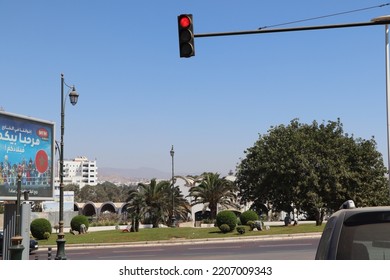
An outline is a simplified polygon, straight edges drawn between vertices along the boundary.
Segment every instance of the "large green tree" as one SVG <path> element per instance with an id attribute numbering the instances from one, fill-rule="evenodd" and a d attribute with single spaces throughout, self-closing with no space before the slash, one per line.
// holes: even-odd
<path id="1" fill-rule="evenodd" d="M 215 220 L 217 213 L 218 205 L 224 208 L 232 207 L 238 209 L 239 207 L 236 202 L 237 200 L 237 188 L 233 182 L 221 177 L 218 173 L 213 173 L 207 172 L 196 178 L 189 190 L 189 196 L 193 198 L 192 205 L 200 204 L 204 204 L 204 211 L 208 208 L 210 209 L 210 218 Z"/>
<path id="2" fill-rule="evenodd" d="M 253 147 L 246 150 L 246 156 L 237 167 L 237 182 L 243 202 L 267 203 L 272 205 L 274 209 L 290 212 L 293 206 L 302 210 L 316 213 L 317 224 L 321 224 L 325 211 L 336 211 L 345 200 L 354 199 L 356 206 L 384 205 L 389 203 L 389 192 L 385 176 L 386 170 L 384 166 L 382 156 L 376 149 L 376 143 L 374 138 L 366 140 L 345 134 L 340 120 L 319 124 L 315 121 L 310 124 L 302 124 L 296 119 L 291 121 L 289 125 L 281 125 L 271 128 L 266 135 L 260 135 Z"/>

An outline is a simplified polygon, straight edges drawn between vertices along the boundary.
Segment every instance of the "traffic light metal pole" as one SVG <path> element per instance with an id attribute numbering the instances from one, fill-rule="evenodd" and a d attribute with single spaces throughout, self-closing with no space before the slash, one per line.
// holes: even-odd
<path id="1" fill-rule="evenodd" d="M 201 34 L 194 34 L 194 37 L 198 38 L 203 37 L 231 36 L 234 35 L 244 35 L 255 34 L 272 33 L 283 32 L 302 31 L 312 30 L 329 29 L 342 28 L 357 27 L 366 26 L 379 25 L 390 24 L 390 19 L 381 21 L 359 22 L 355 23 L 335 24 L 330 25 L 308 26 L 299 27 L 285 28 L 279 28 L 265 29 L 267 28 L 262 29 L 242 31 L 228 32 L 205 33 Z"/>

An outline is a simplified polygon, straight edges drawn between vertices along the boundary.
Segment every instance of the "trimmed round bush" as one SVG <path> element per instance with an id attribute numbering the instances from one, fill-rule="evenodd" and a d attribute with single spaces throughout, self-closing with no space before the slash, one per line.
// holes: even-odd
<path id="1" fill-rule="evenodd" d="M 219 226 L 219 230 L 220 229 L 222 233 L 227 233 L 231 231 L 229 225 L 225 224 L 221 224 L 223 225 Z"/>
<path id="2" fill-rule="evenodd" d="M 244 211 L 240 216 L 241 224 L 244 225 L 248 225 L 248 222 L 251 221 L 255 221 L 259 219 L 259 217 L 257 213 L 255 211 L 251 210 L 246 210 L 248 211 Z"/>
<path id="3" fill-rule="evenodd" d="M 45 232 L 44 235 L 44 239 L 48 240 L 49 239 L 51 234 L 49 232 Z"/>
<path id="4" fill-rule="evenodd" d="M 245 232 L 245 227 L 241 226 L 238 226 L 236 229 L 239 234 L 244 234 Z"/>
<path id="5" fill-rule="evenodd" d="M 70 224 L 71 226 L 71 230 L 80 232 L 80 227 L 83 223 L 85 226 L 87 230 L 89 226 L 89 221 L 87 217 L 83 215 L 78 215 L 74 217 L 73 217 Z"/>
<path id="6" fill-rule="evenodd" d="M 40 240 L 47 239 L 47 233 L 51 234 L 52 232 L 52 227 L 49 221 L 50 220 L 48 220 L 44 218 L 38 218 L 34 220 L 33 220 L 30 225 L 30 231 L 33 237 L 36 239 Z"/>
<path id="7" fill-rule="evenodd" d="M 230 230 L 231 231 L 232 231 L 236 228 L 237 222 L 237 218 L 235 214 L 231 211 L 225 210 L 227 211 L 222 211 L 217 214 L 216 219 L 216 224 L 219 229 L 221 225 L 226 224 L 229 226 Z"/>

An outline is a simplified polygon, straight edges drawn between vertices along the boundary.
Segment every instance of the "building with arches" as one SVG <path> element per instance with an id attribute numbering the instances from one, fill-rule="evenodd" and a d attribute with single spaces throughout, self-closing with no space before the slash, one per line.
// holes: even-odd
<path id="1" fill-rule="evenodd" d="M 101 203 L 94 202 L 90 201 L 83 203 L 79 203 L 75 202 L 74 205 L 74 211 L 81 215 L 90 216 L 94 216 L 99 215 L 105 213 L 110 213 L 119 214 L 127 213 L 126 210 L 128 203 L 124 202 L 116 203 L 109 201 Z"/>

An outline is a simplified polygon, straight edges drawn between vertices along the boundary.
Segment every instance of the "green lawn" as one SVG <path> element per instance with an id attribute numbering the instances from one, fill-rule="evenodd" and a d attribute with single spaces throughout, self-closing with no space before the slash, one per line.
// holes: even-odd
<path id="1" fill-rule="evenodd" d="M 139 242 L 170 240 L 177 240 L 208 239 L 215 238 L 238 237 L 260 236 L 264 235 L 287 234 L 318 232 L 323 232 L 324 226 L 316 226 L 313 224 L 303 224 L 296 226 L 272 226 L 269 230 L 259 231 L 249 231 L 249 227 L 246 227 L 246 232 L 243 234 L 238 234 L 236 230 L 232 232 L 224 234 L 219 231 L 217 227 L 209 228 L 162 228 L 142 229 L 138 232 L 124 232 L 121 230 L 111 230 L 90 232 L 86 234 L 79 235 L 75 235 L 68 233 L 65 234 L 66 244 L 83 244 L 106 243 L 116 243 Z M 51 245 L 56 245 L 57 234 L 53 232 L 48 240 L 39 240 L 40 246 Z"/>

